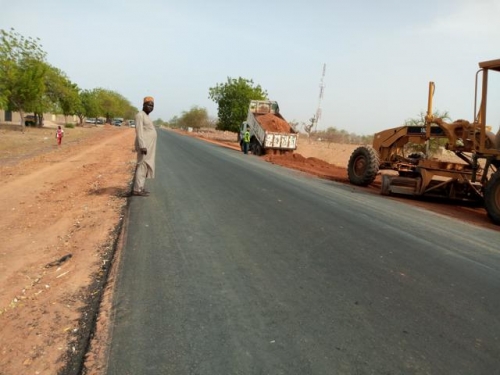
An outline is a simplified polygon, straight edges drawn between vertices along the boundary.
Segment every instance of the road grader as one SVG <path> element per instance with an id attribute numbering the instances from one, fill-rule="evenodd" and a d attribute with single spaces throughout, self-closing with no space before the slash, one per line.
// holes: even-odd
<path id="1" fill-rule="evenodd" d="M 476 73 L 474 115 L 474 121 L 459 120 L 449 123 L 438 117 L 433 116 L 433 98 L 436 84 L 429 82 L 428 106 L 423 126 L 406 125 L 381 131 L 375 134 L 372 146 L 361 146 L 354 150 L 350 157 L 347 170 L 350 183 L 360 186 L 366 186 L 374 182 L 377 174 L 381 174 L 381 195 L 402 195 L 435 197 L 483 204 L 490 219 L 496 224 L 500 225 L 500 129 L 495 136 L 486 122 L 489 75 L 500 73 L 500 59 L 479 63 L 479 69 Z M 451 162 L 430 156 L 430 139 L 443 139 L 444 148 L 456 156 L 457 161 Z M 426 152 L 414 152 L 414 145 L 425 147 Z M 392 173 L 380 173 L 385 170 Z"/>

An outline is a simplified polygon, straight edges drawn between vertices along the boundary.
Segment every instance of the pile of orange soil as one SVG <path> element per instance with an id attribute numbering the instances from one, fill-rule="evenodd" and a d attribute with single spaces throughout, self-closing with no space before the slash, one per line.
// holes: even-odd
<path id="1" fill-rule="evenodd" d="M 262 126 L 266 130 L 272 132 L 286 132 L 290 133 L 291 129 L 290 125 L 283 119 L 273 114 L 270 113 L 266 114 L 256 115 L 257 120 Z"/>

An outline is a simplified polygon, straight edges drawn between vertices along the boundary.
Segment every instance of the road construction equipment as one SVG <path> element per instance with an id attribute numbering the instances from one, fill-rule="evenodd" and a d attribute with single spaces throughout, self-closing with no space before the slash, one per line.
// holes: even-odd
<path id="1" fill-rule="evenodd" d="M 259 100 L 251 100 L 249 106 L 247 120 L 241 124 L 240 128 L 239 139 L 240 145 L 243 151 L 243 136 L 247 129 L 250 133 L 250 143 L 249 148 L 252 153 L 256 155 L 261 155 L 272 152 L 277 153 L 293 152 L 297 147 L 297 142 L 298 134 L 283 117 L 280 113 L 277 101 Z"/>
<path id="2" fill-rule="evenodd" d="M 459 120 L 449 123 L 440 118 L 434 117 L 432 109 L 435 86 L 434 82 L 429 83 L 428 107 L 423 126 L 402 126 L 385 130 L 375 134 L 372 146 L 362 146 L 353 151 L 348 164 L 348 179 L 353 185 L 366 186 L 373 182 L 380 171 L 391 170 L 397 173 L 381 173 L 381 191 L 382 195 L 399 194 L 417 196 L 428 196 L 483 203 L 488 215 L 493 222 L 500 225 L 500 129 L 495 136 L 486 122 L 489 75 L 500 72 L 500 59 L 479 63 L 479 69 L 476 74 L 474 113 L 474 121 Z M 451 151 L 459 158 L 457 162 L 450 162 L 430 157 L 429 153 L 413 152 L 408 145 L 417 144 L 428 146 L 431 139 L 446 139 L 445 149 Z"/>

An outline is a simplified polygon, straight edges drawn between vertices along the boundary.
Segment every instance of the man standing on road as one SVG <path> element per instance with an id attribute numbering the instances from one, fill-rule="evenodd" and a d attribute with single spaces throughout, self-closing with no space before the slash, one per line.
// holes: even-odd
<path id="1" fill-rule="evenodd" d="M 137 162 L 133 187 L 132 195 L 139 196 L 147 196 L 150 194 L 145 188 L 145 180 L 154 178 L 155 170 L 155 160 L 157 133 L 154 125 L 149 116 L 149 114 L 154 110 L 154 99 L 148 96 L 144 98 L 142 111 L 138 112 L 135 118 L 136 130 L 135 148 L 137 152 Z"/>
<path id="2" fill-rule="evenodd" d="M 245 132 L 244 131 L 243 142 L 243 150 L 244 154 L 248 154 L 249 147 L 250 141 L 250 133 L 248 127 L 248 125 Z"/>

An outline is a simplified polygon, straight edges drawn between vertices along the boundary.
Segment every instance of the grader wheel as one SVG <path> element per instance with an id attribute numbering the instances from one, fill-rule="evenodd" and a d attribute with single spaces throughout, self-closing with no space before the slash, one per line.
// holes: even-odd
<path id="1" fill-rule="evenodd" d="M 360 146 L 352 153 L 348 163 L 348 177 L 350 182 L 355 185 L 362 186 L 367 186 L 373 182 L 379 170 L 379 160 L 376 150 L 369 146 Z"/>
<path id="2" fill-rule="evenodd" d="M 484 197 L 485 205 L 486 210 L 490 218 L 495 224 L 500 225 L 500 170 L 497 170 L 491 177 L 487 183 L 485 187 Z"/>

